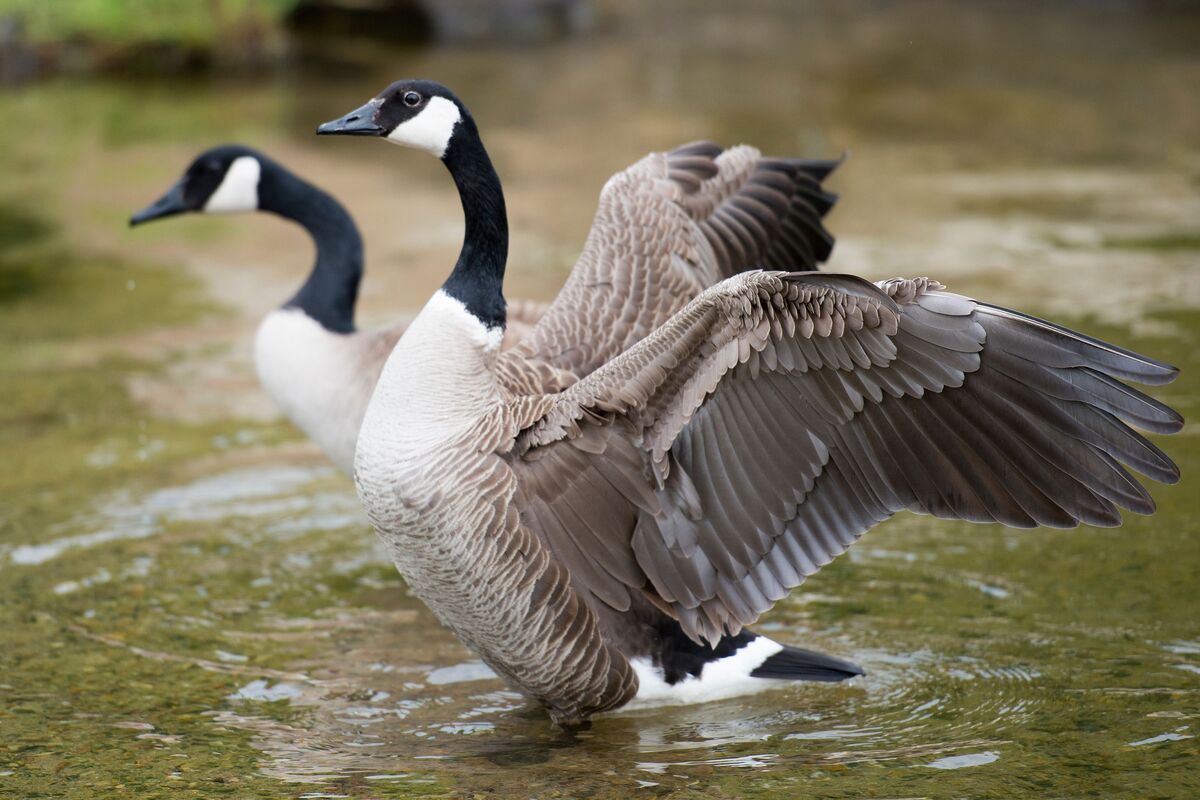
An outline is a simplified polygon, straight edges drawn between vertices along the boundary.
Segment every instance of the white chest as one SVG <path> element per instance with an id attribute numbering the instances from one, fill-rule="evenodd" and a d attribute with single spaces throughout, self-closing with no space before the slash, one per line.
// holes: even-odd
<path id="1" fill-rule="evenodd" d="M 486 437 L 480 426 L 485 425 L 501 398 L 492 369 L 503 331 L 487 328 L 456 300 L 438 292 L 403 334 L 386 362 L 364 418 L 355 458 L 355 475 L 367 513 L 384 528 L 396 529 L 430 522 L 434 504 L 441 513 L 457 501 L 470 505 L 470 463 L 479 452 L 473 441 Z"/>
<path id="2" fill-rule="evenodd" d="M 282 412 L 321 447 L 339 467 L 348 472 L 353 468 L 355 444 L 375 377 L 373 370 L 378 366 L 365 363 L 359 350 L 359 334 L 334 334 L 298 309 L 279 309 L 266 316 L 259 327 L 255 341 L 255 364 L 262 386 Z"/>

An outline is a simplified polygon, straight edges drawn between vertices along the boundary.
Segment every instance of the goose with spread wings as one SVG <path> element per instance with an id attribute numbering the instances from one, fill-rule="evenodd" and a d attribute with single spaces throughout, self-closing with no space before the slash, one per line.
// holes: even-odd
<path id="1" fill-rule="evenodd" d="M 898 511 L 1025 527 L 1120 524 L 1120 509 L 1151 514 L 1154 500 L 1129 470 L 1168 484 L 1179 479 L 1174 463 L 1133 428 L 1171 434 L 1183 424 L 1176 412 L 1124 383 L 1166 384 L 1177 372 L 1168 365 L 1032 317 L 960 296 L 925 278 L 874 283 L 850 275 L 752 270 L 724 278 L 647 324 L 634 293 L 625 305 L 636 333 L 563 326 L 551 308 L 522 346 L 501 353 L 503 261 L 487 254 L 488 229 L 473 229 L 468 215 L 467 242 L 451 277 L 418 315 L 389 358 L 366 415 L 356 454 L 356 480 L 369 517 L 413 591 L 485 662 L 566 726 L 637 701 L 690 702 L 770 686 L 773 678 L 843 679 L 861 672 L 849 662 L 773 642 L 745 628 L 872 527 Z M 372 133 L 439 154 L 451 171 L 487 161 L 473 122 L 456 97 L 422 82 L 399 82 L 324 132 Z M 613 246 L 635 262 L 643 246 L 628 198 L 614 199 L 606 186 L 596 220 L 629 232 Z M 680 227 L 700 229 L 694 212 L 667 181 L 642 180 L 638 195 L 668 202 Z M 575 307 L 607 308 L 617 295 L 593 274 L 565 294 Z M 496 187 L 458 180 L 465 208 L 503 208 Z M 671 257 L 681 272 L 715 257 L 713 244 L 701 235 Z M 595 364 L 583 375 L 558 368 L 562 354 L 585 352 Z"/>

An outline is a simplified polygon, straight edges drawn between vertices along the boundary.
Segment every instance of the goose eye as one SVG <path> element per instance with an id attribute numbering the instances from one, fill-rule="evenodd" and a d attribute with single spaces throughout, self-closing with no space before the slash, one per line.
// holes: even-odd
<path id="1" fill-rule="evenodd" d="M 413 91 L 408 91 L 402 97 L 402 102 L 409 107 L 417 107 L 422 101 L 421 95 Z"/>

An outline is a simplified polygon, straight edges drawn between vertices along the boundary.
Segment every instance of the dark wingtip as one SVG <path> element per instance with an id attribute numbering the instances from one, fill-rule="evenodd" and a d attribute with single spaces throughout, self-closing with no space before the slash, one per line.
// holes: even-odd
<path id="1" fill-rule="evenodd" d="M 1157 365 L 1160 369 L 1160 373 L 1154 376 L 1150 380 L 1144 381 L 1149 385 L 1165 385 L 1170 383 L 1177 379 L 1180 373 L 1180 368 L 1174 365 L 1163 362 L 1157 362 Z"/>
<path id="2" fill-rule="evenodd" d="M 712 141 L 704 140 L 698 140 L 687 143 L 676 148 L 669 152 L 668 155 L 681 157 L 688 156 L 699 156 L 711 159 L 715 158 L 723 152 L 723 148 Z"/>
<path id="3" fill-rule="evenodd" d="M 823 181 L 839 167 L 844 163 L 848 156 L 848 151 L 844 151 L 842 156 L 836 159 L 792 159 L 797 168 L 819 181 Z"/>

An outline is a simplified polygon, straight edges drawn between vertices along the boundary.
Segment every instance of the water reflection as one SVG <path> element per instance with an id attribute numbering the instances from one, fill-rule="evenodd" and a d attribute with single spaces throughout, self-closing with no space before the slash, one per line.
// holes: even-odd
<path id="1" fill-rule="evenodd" d="M 221 724 L 255 732 L 257 746 L 270 756 L 267 773 L 281 780 L 303 782 L 380 774 L 420 774 L 428 761 L 505 766 L 540 765 L 549 770 L 587 770 L 595 758 L 617 768 L 665 778 L 693 768 L 786 770 L 796 763 L 819 765 L 927 761 L 941 770 L 990 763 L 1023 725 L 1040 713 L 1047 694 L 1038 671 L 1022 664 L 993 664 L 974 657 L 945 657 L 930 649 L 907 654 L 858 649 L 849 655 L 867 666 L 868 677 L 848 687 L 792 686 L 762 695 L 695 707 L 638 710 L 597 719 L 588 731 L 572 735 L 556 731 L 518 695 L 507 690 L 481 663 L 466 661 L 429 669 L 425 651 L 408 648 L 413 632 L 360 626 L 328 663 L 309 664 L 310 683 L 250 681 L 230 697 L 239 702 L 216 717 Z M 306 711 L 303 728 L 255 712 L 254 702 L 283 700 Z M 793 629 L 787 633 L 797 640 L 811 639 L 812 633 Z"/>
<path id="2" fill-rule="evenodd" d="M 1164 795 L 1194 779 L 1200 688 L 1197 509 L 1187 490 L 1155 489 L 1161 514 L 1111 530 L 1015 532 L 901 516 L 882 527 L 776 608 L 758 627 L 779 639 L 852 658 L 869 672 L 847 686 L 797 686 L 698 707 L 638 710 L 597 719 L 589 730 L 566 735 L 499 682 L 409 595 L 364 522 L 350 483 L 306 450 L 265 447 L 237 434 L 252 384 L 246 348 L 254 318 L 288 295 L 312 257 L 304 236 L 270 220 L 192 220 L 129 242 L 123 217 L 213 141 L 246 138 L 348 200 L 370 245 L 364 313 L 377 321 L 410 311 L 442 280 L 461 237 L 456 197 L 440 166 L 381 147 L 311 141 L 310 125 L 400 74 L 429 74 L 463 90 L 482 121 L 510 196 L 514 255 L 509 294 L 548 297 L 575 256 L 604 179 L 642 153 L 701 136 L 760 144 L 771 153 L 852 154 L 836 175 L 842 200 L 830 223 L 840 237 L 833 268 L 872 275 L 933 274 L 963 292 L 1052 315 L 1186 367 L 1162 398 L 1195 416 L 1200 332 L 1196 220 L 1200 218 L 1197 14 L 1124 15 L 1113 7 L 853 3 L 824 6 L 784 3 L 724 4 L 708 15 L 674 2 L 631 12 L 629 29 L 526 52 L 370 50 L 368 62 L 341 74 L 300 64 L 279 82 L 169 86 L 46 84 L 0 100 L 39 137 L 10 128 L 0 160 L 36 167 L 15 190 L 51 196 L 73 238 L 128 258 L 189 266 L 233 315 L 151 334 L 61 341 L 28 355 L 41 386 L 48 370 L 134 357 L 175 359 L 132 383 L 136 412 L 186 427 L 213 410 L 229 423 L 200 461 L 157 472 L 166 434 L 114 442 L 110 430 L 64 428 L 63 439 L 94 474 L 145 462 L 121 491 L 89 492 L 0 538 L 0 588 L 15 642 L 1 689 L 15 742 L 39 758 L 72 732 L 109 750 L 55 755 L 83 773 L 139 769 L 138 780 L 262 779 L 262 793 L 334 798 L 415 794 L 610 796 L 619 792 L 860 796 Z M 235 765 L 136 767 L 160 749 L 202 761 L 216 751 L 251 755 Z M 1187 474 L 1200 466 L 1187 432 L 1166 445 Z M 32 775 L 34 758 L 14 749 L 11 770 Z M 75 713 L 50 736 L 37 720 Z M 17 461 L 45 462 L 16 441 Z M 99 284 L 126 293 L 124 277 Z"/>

